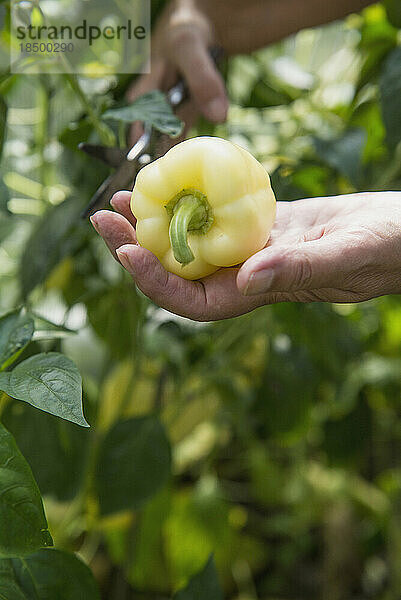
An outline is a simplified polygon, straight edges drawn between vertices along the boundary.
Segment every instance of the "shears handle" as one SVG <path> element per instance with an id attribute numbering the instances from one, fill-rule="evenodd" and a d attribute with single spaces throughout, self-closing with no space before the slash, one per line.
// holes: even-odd
<path id="1" fill-rule="evenodd" d="M 181 78 L 166 94 L 167 97 L 172 107 L 176 109 L 187 100 L 189 99 L 190 95 L 189 91 L 188 86 L 185 80 Z M 216 66 L 218 66 L 222 59 L 224 55 L 223 49 L 219 46 L 214 46 L 209 49 L 210 55 L 212 59 Z"/>

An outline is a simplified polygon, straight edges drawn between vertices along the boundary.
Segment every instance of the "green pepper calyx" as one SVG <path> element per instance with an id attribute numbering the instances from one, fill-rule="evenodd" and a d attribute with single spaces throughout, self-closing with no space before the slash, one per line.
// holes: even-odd
<path id="1" fill-rule="evenodd" d="M 188 188 L 180 191 L 165 207 L 170 220 L 169 233 L 170 241 L 175 259 L 184 266 L 188 264 L 194 260 L 194 256 L 188 243 L 188 232 L 204 234 L 209 230 L 213 222 L 213 217 L 212 210 L 207 200 L 206 195 L 196 189 Z"/>

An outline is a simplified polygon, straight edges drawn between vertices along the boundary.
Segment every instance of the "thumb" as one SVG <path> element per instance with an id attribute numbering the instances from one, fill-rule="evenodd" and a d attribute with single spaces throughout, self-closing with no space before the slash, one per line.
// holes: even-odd
<path id="1" fill-rule="evenodd" d="M 340 248 L 335 239 L 321 239 L 301 243 L 288 247 L 267 247 L 246 261 L 239 271 L 237 278 L 237 286 L 244 295 L 252 295 L 270 292 L 288 292 L 335 287 L 341 286 L 345 279 L 345 269 L 348 273 L 353 262 L 352 257 L 346 255 L 344 248 Z"/>
<path id="2" fill-rule="evenodd" d="M 188 85 L 191 96 L 201 113 L 209 120 L 215 122 L 222 122 L 226 120 L 228 105 L 228 101 L 224 81 L 209 53 L 206 42 L 203 40 L 201 35 L 197 35 L 193 32 L 183 30 L 174 47 L 174 60 L 178 69 L 184 77 Z"/>

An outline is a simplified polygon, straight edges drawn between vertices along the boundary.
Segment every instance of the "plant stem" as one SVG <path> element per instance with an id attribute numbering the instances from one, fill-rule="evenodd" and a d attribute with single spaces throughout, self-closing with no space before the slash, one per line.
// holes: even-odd
<path id="1" fill-rule="evenodd" d="M 39 95 L 40 119 L 37 127 L 36 136 L 36 142 L 39 149 L 40 157 L 40 183 L 42 184 L 41 193 L 41 198 L 42 202 L 48 203 L 46 191 L 48 183 L 49 165 L 45 153 L 46 145 L 48 141 L 49 133 L 50 114 L 51 106 L 50 99 L 51 91 L 48 78 L 43 74 L 40 78 Z"/>
<path id="2" fill-rule="evenodd" d="M 196 231 L 200 233 L 206 233 L 210 227 L 213 220 L 210 207 L 204 194 L 198 190 L 190 189 L 185 189 L 178 193 L 167 205 L 166 209 L 170 219 L 169 235 L 171 244 L 175 259 L 184 266 L 188 264 L 194 260 L 194 256 L 188 244 L 188 231 Z"/>
<path id="3" fill-rule="evenodd" d="M 70 84 L 73 90 L 81 102 L 87 113 L 90 120 L 102 143 L 108 146 L 114 146 L 116 143 L 116 139 L 112 130 L 104 123 L 100 119 L 93 109 L 88 99 L 82 89 L 76 77 L 73 73 L 69 72 L 65 73 L 65 77 Z"/>
<path id="4" fill-rule="evenodd" d="M 187 238 L 189 225 L 193 217 L 201 207 L 192 196 L 188 196 L 183 198 L 170 223 L 169 236 L 175 259 L 183 265 L 188 264 L 194 260 L 194 256 L 188 244 Z"/>
<path id="5" fill-rule="evenodd" d="M 0 418 L 5 408 L 9 402 L 10 401 L 10 397 L 4 392 L 1 392 L 0 397 Z"/>

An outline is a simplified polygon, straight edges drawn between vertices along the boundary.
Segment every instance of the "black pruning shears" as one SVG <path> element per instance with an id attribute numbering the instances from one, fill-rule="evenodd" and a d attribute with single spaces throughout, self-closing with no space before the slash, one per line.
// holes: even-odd
<path id="1" fill-rule="evenodd" d="M 136 176 L 141 168 L 164 154 L 168 148 L 170 138 L 165 134 L 160 133 L 149 126 L 145 124 L 144 132 L 131 148 L 124 149 L 91 144 L 83 142 L 79 144 L 78 148 L 90 156 L 100 160 L 116 170 L 105 179 L 93 196 L 90 202 L 80 215 L 84 219 L 89 217 L 100 208 L 107 206 L 114 193 L 120 190 L 132 190 Z M 167 99 L 171 106 L 175 110 L 190 97 L 186 82 L 182 79 L 166 93 Z M 210 54 L 217 66 L 224 54 L 220 47 L 215 47 L 210 50 Z"/>

